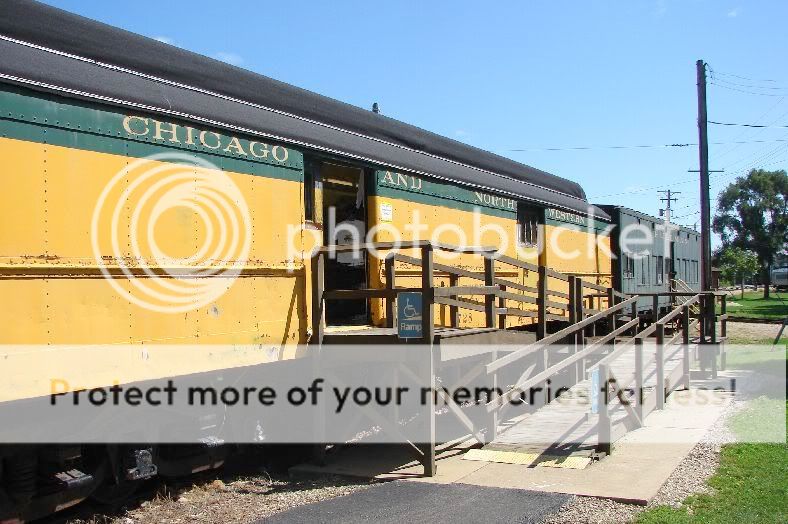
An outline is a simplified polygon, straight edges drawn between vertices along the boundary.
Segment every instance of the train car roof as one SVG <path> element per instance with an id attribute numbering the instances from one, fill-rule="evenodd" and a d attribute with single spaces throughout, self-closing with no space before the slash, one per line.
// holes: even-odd
<path id="1" fill-rule="evenodd" d="M 587 202 L 585 193 L 579 184 L 537 169 L 396 120 L 173 46 L 30 0 L 5 0 L 0 11 L 0 81 L 22 84 L 38 89 L 58 91 L 66 96 L 91 99 L 152 112 L 159 112 L 264 136 L 284 142 L 364 160 L 385 167 L 434 177 L 499 192 L 545 205 L 590 214 L 605 220 L 610 219 L 605 212 Z"/>
<path id="2" fill-rule="evenodd" d="M 614 214 L 616 210 L 625 212 L 628 215 L 649 220 L 656 223 L 660 223 L 664 221 L 664 219 L 652 216 L 642 212 L 634 210 L 625 206 L 610 204 L 600 204 L 597 206 L 605 211 L 615 220 Z M 700 236 L 700 232 L 682 225 L 673 224 L 677 226 L 679 231 L 698 236 Z"/>

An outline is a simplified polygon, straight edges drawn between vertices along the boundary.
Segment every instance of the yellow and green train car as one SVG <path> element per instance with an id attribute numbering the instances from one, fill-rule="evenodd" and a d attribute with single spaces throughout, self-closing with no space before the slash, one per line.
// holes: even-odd
<path id="1" fill-rule="evenodd" d="M 0 405 L 50 396 L 53 377 L 61 377 L 59 393 L 255 365 L 276 365 L 309 352 L 311 277 L 310 253 L 315 246 L 354 237 L 381 243 L 404 231 L 404 239 L 436 239 L 449 244 L 492 245 L 510 257 L 581 276 L 590 283 L 609 285 L 611 272 L 608 214 L 588 203 L 582 188 L 573 182 L 399 122 L 146 38 L 35 3 L 8 0 L 0 11 L 0 274 L 0 293 L 6 310 L 0 322 L 0 355 L 5 379 L 0 391 Z M 125 493 L 149 472 L 151 458 L 172 464 L 182 460 L 188 472 L 216 463 L 215 456 L 197 447 L 188 453 L 151 450 L 151 445 L 60 446 L 0 443 L 0 519 L 30 519 L 71 505 L 90 495 L 106 498 Z M 327 288 L 382 287 L 385 283 L 380 258 L 341 256 L 329 261 Z M 375 300 L 333 309 L 328 322 L 379 325 L 386 321 L 383 305 Z M 531 287 L 536 284 L 535 272 L 515 268 L 505 277 Z M 450 263 L 480 272 L 478 259 L 466 256 Z M 460 319 L 464 326 L 482 325 L 483 317 L 472 312 Z M 436 313 L 437 322 L 447 323 L 445 307 Z M 517 323 L 528 326 L 535 319 L 526 317 Z M 341 236 L 330 236 L 340 224 Z M 81 473 L 64 479 L 63 472 Z"/>

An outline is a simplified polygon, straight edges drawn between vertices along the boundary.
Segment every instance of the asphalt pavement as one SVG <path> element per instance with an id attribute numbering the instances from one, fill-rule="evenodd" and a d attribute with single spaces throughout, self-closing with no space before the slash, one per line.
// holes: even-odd
<path id="1" fill-rule="evenodd" d="M 422 482 L 395 481 L 376 485 L 349 495 L 294 508 L 259 521 L 259 523 L 291 524 L 304 522 L 317 523 L 384 523 L 425 522 L 441 524 L 483 523 L 536 523 L 542 521 L 544 517 L 557 511 L 569 499 L 569 495 L 514 489 L 486 487 L 458 484 L 445 485 Z"/>

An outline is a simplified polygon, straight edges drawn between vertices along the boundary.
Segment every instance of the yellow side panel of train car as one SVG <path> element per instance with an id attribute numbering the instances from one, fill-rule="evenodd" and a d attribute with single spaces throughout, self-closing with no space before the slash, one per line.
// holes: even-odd
<path id="1" fill-rule="evenodd" d="M 5 373 L 24 378 L 43 364 L 80 378 L 81 386 L 90 387 L 147 378 L 260 363 L 295 356 L 295 345 L 306 341 L 306 285 L 299 235 L 294 239 L 295 255 L 288 247 L 288 225 L 302 222 L 302 185 L 296 181 L 227 172 L 247 203 L 252 234 L 248 260 L 235 281 L 229 280 L 226 292 L 209 304 L 190 312 L 174 313 L 151 310 L 126 300 L 100 273 L 91 247 L 91 221 L 96 201 L 109 180 L 133 159 L 123 156 L 0 137 L 0 158 L 4 159 L 0 182 L 6 189 L 0 195 L 0 293 L 7 307 L 0 323 L 0 341 Z M 160 351 L 155 357 L 156 366 L 141 366 L 146 372 L 121 372 L 110 356 L 107 366 L 101 366 L 102 359 L 72 348 L 41 349 L 46 345 L 141 344 L 228 344 L 219 359 L 216 350 Z M 206 237 L 206 231 L 193 216 L 176 212 L 163 215 L 154 232 L 171 257 L 184 256 Z M 35 381 L 21 381 L 12 389 L 4 387 L 0 397 L 46 394 Z M 122 289 L 134 292 L 130 281 L 118 275 L 113 281 Z M 132 350 L 128 358 L 139 363 L 140 356 Z M 127 241 L 121 241 L 124 254 L 129 254 Z M 121 229 L 130 217 L 123 211 Z M 12 345 L 26 345 L 30 350 L 13 349 Z M 100 241 L 102 253 L 110 249 Z"/>

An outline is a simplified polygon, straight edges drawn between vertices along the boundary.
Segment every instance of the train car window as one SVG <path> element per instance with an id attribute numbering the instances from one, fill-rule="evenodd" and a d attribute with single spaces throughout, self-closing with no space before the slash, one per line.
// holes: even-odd
<path id="1" fill-rule="evenodd" d="M 625 253 L 621 253 L 621 258 L 622 278 L 627 279 L 634 278 L 634 266 L 632 257 Z"/>
<path id="2" fill-rule="evenodd" d="M 664 256 L 655 256 L 655 284 L 662 285 L 664 281 Z"/>
<path id="3" fill-rule="evenodd" d="M 314 159 L 305 158 L 304 169 L 304 198 L 305 220 L 314 223 L 323 223 L 322 202 L 322 193 L 321 162 Z"/>
<path id="4" fill-rule="evenodd" d="M 518 239 L 521 245 L 534 246 L 538 245 L 538 232 L 540 220 L 540 214 L 538 210 L 521 205 L 518 205 Z"/>
<path id="5" fill-rule="evenodd" d="M 641 266 L 640 285 L 648 285 L 648 275 L 650 274 L 649 267 L 649 259 L 648 255 L 643 255 L 641 258 Z"/>

